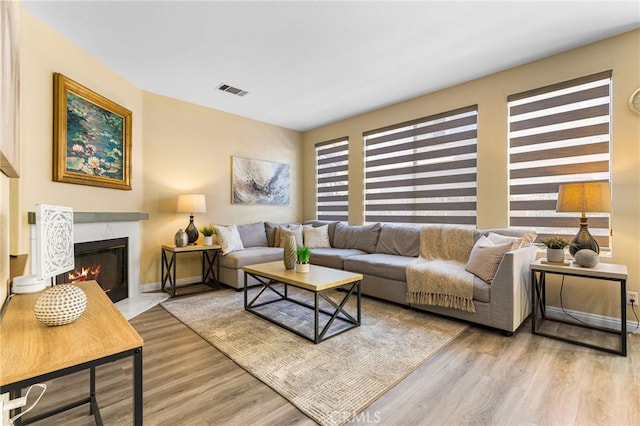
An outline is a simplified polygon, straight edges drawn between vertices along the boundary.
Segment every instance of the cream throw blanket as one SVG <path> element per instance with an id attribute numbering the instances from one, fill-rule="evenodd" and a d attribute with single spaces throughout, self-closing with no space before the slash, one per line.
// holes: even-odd
<path id="1" fill-rule="evenodd" d="M 433 305 L 461 310 L 469 312 L 475 312 L 475 307 L 473 301 L 473 287 L 474 275 L 464 269 L 474 244 L 474 229 L 453 226 L 431 225 L 422 228 L 420 236 L 420 256 L 409 264 L 406 271 L 408 288 L 407 297 L 407 303 L 415 304 Z"/>

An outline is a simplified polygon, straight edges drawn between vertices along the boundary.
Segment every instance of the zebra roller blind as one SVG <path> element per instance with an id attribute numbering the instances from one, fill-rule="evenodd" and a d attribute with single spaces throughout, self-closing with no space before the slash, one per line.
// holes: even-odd
<path id="1" fill-rule="evenodd" d="M 610 181 L 611 70 L 533 90 L 509 96 L 508 101 L 509 118 L 510 226 L 537 227 L 540 241 L 550 235 L 558 235 L 570 239 L 576 234 L 579 227 L 579 214 L 555 213 L 559 183 L 569 182 L 598 181 Z M 587 212 L 589 230 L 602 248 L 610 248 L 609 215 Z"/>
<path id="2" fill-rule="evenodd" d="M 476 225 L 477 141 L 477 105 L 467 107 L 382 128 L 364 133 L 365 149 L 365 222 L 389 222 L 418 224 L 435 223 Z"/>
<path id="3" fill-rule="evenodd" d="M 317 192 L 316 213 L 317 220 L 348 221 L 348 150 L 349 148 L 348 137 L 315 143 L 316 159 Z"/>

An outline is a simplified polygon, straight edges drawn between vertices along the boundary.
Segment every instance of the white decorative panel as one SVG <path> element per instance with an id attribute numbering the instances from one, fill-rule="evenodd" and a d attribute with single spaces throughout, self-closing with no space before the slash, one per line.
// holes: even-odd
<path id="1" fill-rule="evenodd" d="M 46 279 L 71 270 L 75 268 L 74 255 L 73 212 L 72 208 L 68 207 L 40 204 L 36 204 L 36 238 L 37 260 L 37 275 L 39 279 Z"/>

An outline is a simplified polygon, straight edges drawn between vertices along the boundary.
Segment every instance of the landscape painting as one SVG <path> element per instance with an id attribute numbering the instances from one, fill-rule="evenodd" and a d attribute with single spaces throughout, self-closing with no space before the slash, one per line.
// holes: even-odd
<path id="1" fill-rule="evenodd" d="M 55 74 L 54 87 L 55 95 L 54 128 L 54 180 L 57 181 L 121 189 L 131 189 L 130 180 L 131 112 L 60 74 Z"/>
<path id="2" fill-rule="evenodd" d="M 286 205 L 290 204 L 290 164 L 236 157 L 232 157 L 232 204 L 253 204 Z"/>

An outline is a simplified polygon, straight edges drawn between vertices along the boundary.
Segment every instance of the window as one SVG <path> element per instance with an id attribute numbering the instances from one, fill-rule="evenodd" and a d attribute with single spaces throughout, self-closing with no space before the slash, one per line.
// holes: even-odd
<path id="1" fill-rule="evenodd" d="M 348 222 L 348 138 L 341 138 L 324 142 L 320 142 L 315 145 L 316 157 L 317 195 L 316 214 L 317 220 L 343 221 Z"/>
<path id="2" fill-rule="evenodd" d="M 434 223 L 476 225 L 477 139 L 477 106 L 472 106 L 371 131 L 365 133 L 365 222 Z"/>
<path id="3" fill-rule="evenodd" d="M 514 95 L 508 97 L 509 120 L 510 226 L 537 227 L 540 241 L 550 235 L 559 235 L 571 240 L 580 224 L 577 217 L 555 212 L 559 183 L 587 181 L 610 181 L 610 105 L 611 71 L 589 76 Z M 609 215 L 589 213 L 589 230 L 602 248 L 609 248 Z"/>

